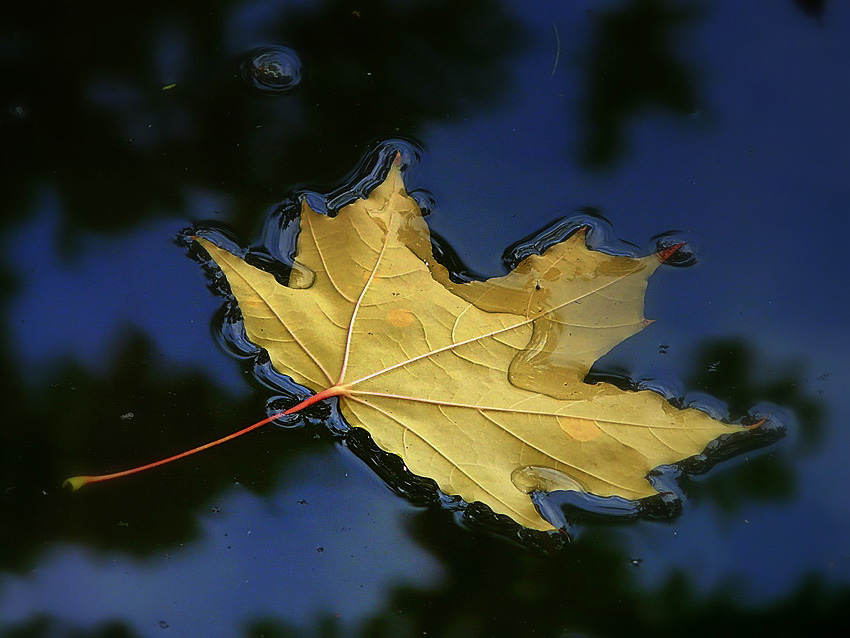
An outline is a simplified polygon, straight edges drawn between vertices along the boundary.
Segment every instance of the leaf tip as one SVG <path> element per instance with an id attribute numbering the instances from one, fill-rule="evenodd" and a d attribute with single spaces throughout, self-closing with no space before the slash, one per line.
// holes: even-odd
<path id="1" fill-rule="evenodd" d="M 754 423 L 744 426 L 744 430 L 754 430 L 762 425 L 768 420 L 769 416 L 765 416 L 759 420 Z"/>
<path id="2" fill-rule="evenodd" d="M 682 247 L 686 245 L 686 242 L 681 242 L 676 244 L 662 248 L 655 253 L 659 261 L 663 263 L 667 261 L 677 253 Z"/>
<path id="3" fill-rule="evenodd" d="M 385 197 L 395 192 L 405 192 L 405 187 L 403 175 L 403 170 L 404 164 L 401 152 L 397 152 L 395 155 L 384 180 L 372 193 L 379 197 L 383 196 Z"/>
<path id="4" fill-rule="evenodd" d="M 62 484 L 62 487 L 70 487 L 71 491 L 77 491 L 82 487 L 90 482 L 92 477 L 86 476 L 77 476 L 66 479 Z"/>

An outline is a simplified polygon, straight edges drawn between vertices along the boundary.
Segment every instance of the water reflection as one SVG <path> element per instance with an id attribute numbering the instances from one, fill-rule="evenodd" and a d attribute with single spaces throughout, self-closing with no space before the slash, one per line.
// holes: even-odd
<path id="1" fill-rule="evenodd" d="M 796 494 L 796 456 L 817 447 L 824 410 L 822 401 L 804 391 L 806 372 L 801 365 L 785 365 L 778 380 L 762 382 L 757 371 L 769 367 L 744 342 L 720 340 L 700 345 L 684 390 L 673 391 L 674 385 L 650 378 L 635 382 L 622 375 L 605 374 L 602 367 L 595 367 L 587 378 L 588 382 L 608 381 L 626 390 L 651 389 L 662 394 L 675 405 L 697 407 L 727 421 L 751 423 L 766 417 L 766 422 L 757 429 L 724 438 L 722 443 L 712 442 L 704 453 L 669 467 L 656 468 L 650 475 L 660 494 L 637 502 L 592 498 L 570 492 L 555 492 L 542 501 L 550 508 L 558 508 L 573 533 L 581 533 L 583 524 L 589 521 L 626 522 L 638 519 L 670 519 L 682 512 L 681 496 L 696 503 L 709 501 L 728 515 L 756 503 L 788 501 Z M 789 432 L 789 442 L 772 446 Z M 712 473 L 713 467 L 722 463 L 722 467 Z"/>
<path id="2" fill-rule="evenodd" d="M 794 0 L 795 5 L 805 14 L 814 17 L 821 23 L 826 9 L 827 0 Z"/>
<path id="3" fill-rule="evenodd" d="M 695 72 L 682 59 L 679 50 L 680 39 L 685 27 L 699 15 L 695 9 L 670 0 L 629 0 L 611 11 L 597 14 L 594 34 L 588 60 L 582 109 L 585 132 L 580 148 L 580 160 L 587 167 L 593 169 L 607 168 L 621 159 L 628 145 L 628 128 L 634 117 L 660 109 L 681 116 L 692 114 L 698 107 Z"/>
<path id="4" fill-rule="evenodd" d="M 3 210 L 19 216 L 27 212 L 35 187 L 45 182 L 54 187 L 67 211 L 66 223 L 73 229 L 121 230 L 157 212 L 187 207 L 192 189 L 232 195 L 231 223 L 252 232 L 260 215 L 288 184 L 332 184 L 352 166 L 372 141 L 403 133 L 413 136 L 428 120 L 452 118 L 492 103 L 512 88 L 505 65 L 523 41 L 522 30 L 496 0 L 457 3 L 450 0 L 399 3 L 389 0 L 331 1 L 277 5 L 259 26 L 245 33 L 242 14 L 258 11 L 240 2 L 183 4 L 178 10 L 169 3 L 145 3 L 128 26 L 124 12 L 114 6 L 85 3 L 67 11 L 56 8 L 42 15 L 20 5 L 3 26 L 15 45 L 5 48 L 0 59 L 6 80 L 0 90 L 6 151 L 17 160 L 0 197 Z M 257 38 L 292 48 L 304 62 L 305 78 L 297 90 L 274 98 L 250 94 L 236 78 L 240 55 L 255 46 Z M 222 34 L 229 46 L 220 46 Z"/>
<path id="5" fill-rule="evenodd" d="M 766 607 L 755 609 L 748 605 L 746 593 L 731 582 L 708 597 L 698 595 L 689 579 L 681 572 L 673 573 L 662 587 L 645 593 L 635 586 L 633 575 L 640 567 L 639 561 L 623 561 L 609 553 L 606 542 L 567 561 L 536 557 L 518 562 L 508 548 L 483 541 L 483 548 L 470 541 L 462 553 L 446 554 L 447 543 L 464 540 L 453 537 L 442 542 L 430 537 L 427 542 L 440 549 L 446 563 L 467 565 L 466 573 L 454 572 L 437 588 L 396 587 L 388 603 L 363 623 L 350 624 L 331 613 L 321 614 L 305 623 L 291 623 L 272 615 L 244 623 L 238 635 L 247 638 L 332 638 L 355 635 L 370 638 L 429 636 L 459 636 L 481 638 L 503 635 L 636 635 L 682 635 L 707 636 L 761 633 L 796 636 L 828 634 L 843 623 L 844 611 L 850 602 L 850 588 L 834 589 L 820 577 L 807 577 L 791 594 Z M 147 633 L 136 633 L 130 625 L 115 620 L 89 629 L 43 614 L 16 624 L 0 633 L 5 638 L 132 638 L 164 629 L 179 629 L 164 621 L 149 624 Z M 512 588 L 498 587 L 508 573 L 516 585 Z M 416 521 L 417 529 L 426 524 Z"/>
<path id="6" fill-rule="evenodd" d="M 806 370 L 800 365 L 792 362 L 780 367 L 777 377 L 767 382 L 760 380 L 757 370 L 767 367 L 745 342 L 725 340 L 706 344 L 700 348 L 690 375 L 689 384 L 691 388 L 709 393 L 726 403 L 732 416 L 744 415 L 754 405 L 767 401 L 774 405 L 772 412 L 782 414 L 790 423 L 788 444 L 748 459 L 745 463 L 736 463 L 700 482 L 686 483 L 686 493 L 695 500 L 709 499 L 727 512 L 739 511 L 751 502 L 787 501 L 795 495 L 796 478 L 792 458 L 814 450 L 821 439 L 824 413 L 824 406 L 821 400 L 805 391 Z"/>
<path id="7" fill-rule="evenodd" d="M 679 185 L 697 174 L 717 177 L 702 192 L 667 200 L 634 184 L 664 185 L 653 167 L 619 174 L 616 183 L 588 184 L 551 158 L 564 149 L 563 131 L 548 128 L 509 159 L 493 140 L 514 127 L 524 136 L 547 107 L 539 84 L 518 99 L 533 102 L 533 118 L 488 120 L 478 136 L 457 125 L 466 115 L 490 115 L 513 89 L 514 63 L 526 40 L 525 27 L 497 1 L 364 2 L 243 3 L 148 3 L 136 9 L 130 25 L 122 8 L 77 3 L 70 7 L 17 3 L 6 12 L 0 61 L 6 80 L 0 88 L 0 119 L 6 150 L 15 160 L 2 189 L 3 224 L 35 213 L 44 184 L 55 186 L 59 204 L 70 207 L 60 220 L 60 245 L 68 258 L 84 230 L 138 229 L 139 221 L 169 210 L 185 218 L 227 215 L 242 237 L 254 236 L 264 209 L 293 185 L 334 185 L 376 138 L 423 135 L 429 122 L 450 121 L 446 157 L 486 148 L 464 168 L 461 187 L 498 181 L 495 208 L 533 211 L 522 219 L 498 218 L 512 242 L 514 222 L 534 229 L 565 195 L 614 210 L 607 195 L 617 192 L 636 226 L 644 228 L 652 206 L 711 209 L 710 217 L 688 217 L 694 232 L 704 219 L 717 219 L 717 233 L 750 235 L 773 282 L 786 282 L 784 265 L 834 303 L 837 278 L 809 278 L 824 257 L 840 255 L 841 233 L 828 232 L 802 257 L 780 234 L 799 225 L 799 209 L 815 228 L 842 229 L 843 182 L 812 177 L 844 165 L 837 147 L 816 140 L 835 140 L 845 99 L 834 69 L 844 45 L 819 28 L 816 39 L 789 39 L 788 23 L 761 30 L 765 17 L 785 19 L 776 8 L 728 10 L 739 3 L 719 3 L 713 41 L 722 41 L 734 21 L 747 35 L 701 59 L 732 79 L 713 87 L 732 123 L 710 143 L 684 148 L 658 140 L 653 157 L 665 170 L 680 162 Z M 798 418 L 797 438 L 685 485 L 693 510 L 672 525 L 642 523 L 623 530 L 590 524 L 580 542 L 555 555 L 537 554 L 457 526 L 451 512 L 434 506 L 417 516 L 409 530 L 423 548 L 447 570 L 443 582 L 418 583 L 415 568 L 363 622 L 361 635 L 564 633 L 727 633 L 733 629 L 803 635 L 826 632 L 850 602 L 846 581 L 846 511 L 842 495 L 842 428 L 821 426 L 825 404 L 806 395 L 802 366 L 792 366 L 782 383 L 765 382 L 750 371 L 764 370 L 758 320 L 742 319 L 723 334 L 750 334 L 761 350 L 758 354 L 744 342 L 708 343 L 687 384 L 726 401 L 734 415 L 765 399 L 789 408 Z M 6 577 L 52 568 L 47 558 L 73 544 L 102 566 L 112 550 L 153 562 L 160 554 L 198 550 L 204 525 L 236 478 L 269 503 L 280 476 L 291 480 L 296 460 L 330 447 L 312 431 L 259 433 L 221 456 L 201 458 L 189 466 L 74 497 L 57 491 L 62 478 L 78 471 L 162 456 L 164 446 L 182 450 L 261 412 L 266 389 L 247 397 L 227 391 L 219 365 L 161 366 L 166 349 L 157 337 L 174 331 L 173 317 L 166 311 L 146 334 L 114 334 L 115 363 L 97 372 L 56 353 L 37 361 L 11 355 L 35 344 L 5 323 L 0 352 L 0 380 L 8 398 L 0 435 L 0 569 Z M 685 51 L 668 44 L 689 25 L 668 2 L 628 1 L 598 18 L 599 29 L 589 42 L 587 96 L 570 92 L 586 105 L 587 145 L 582 155 L 590 168 L 613 166 L 625 153 L 636 111 L 649 104 L 679 122 L 700 99 Z M 17 592 L 40 616 L 3 619 L 0 636 L 128 636 L 180 631 L 173 618 L 152 612 L 140 633 L 128 623 L 77 622 L 68 611 L 45 610 L 69 594 L 63 571 L 51 597 L 34 588 Z M 775 340 L 815 360 L 815 374 L 836 371 L 827 388 L 838 426 L 843 423 L 842 328 L 815 335 L 841 318 L 812 323 L 817 308 L 777 285 L 784 312 L 773 325 L 796 324 L 801 331 Z M 251 96 L 234 76 L 240 53 L 266 44 L 285 44 L 304 57 L 306 75 L 295 91 L 278 97 Z M 249 636 L 341 635 L 353 626 L 329 611 L 306 617 L 300 626 L 285 617 L 290 601 L 279 598 L 241 625 Z M 373 568 L 411 552 L 388 550 L 385 532 L 403 529 L 396 518 L 372 519 L 355 530 L 378 530 L 369 546 L 351 546 L 361 563 L 350 571 L 368 582 Z M 32 282 L 28 268 L 0 268 L 0 305 L 5 311 Z M 306 574 L 259 550 L 244 562 L 267 561 L 267 580 L 251 584 L 255 591 Z M 530 164 L 541 179 L 529 182 L 549 192 L 512 200 L 503 187 Z M 824 14 L 825 0 L 778 4 L 796 23 Z M 42 346 L 69 317 L 66 306 L 44 304 Z M 650 95 L 642 94 L 607 52 L 638 61 Z M 528 68 L 552 69 L 551 22 L 542 21 L 547 48 Z M 38 263 L 42 243 L 4 227 L 4 238 L 23 242 Z M 660 540 L 642 555 L 627 548 L 650 531 Z M 49 293 L 66 296 L 86 281 L 65 277 Z M 271 516 L 269 542 L 298 522 Z M 811 115 L 810 104 L 835 106 L 801 122 L 784 101 Z M 336 503 L 337 511 L 351 511 L 364 497 L 362 491 Z M 630 31 L 622 15 L 646 21 L 646 36 Z M 559 75 L 570 67 L 563 23 Z M 190 597 L 174 616 L 208 609 Z M 723 527 L 723 520 L 755 520 L 761 512 L 764 524 Z M 794 64 L 810 64 L 818 73 L 787 76 Z M 213 575 L 208 580 L 227 590 L 240 579 Z M 755 76 L 774 88 L 766 95 L 750 91 Z M 772 590 L 777 570 L 784 574 L 790 592 Z M 328 591 L 324 581 L 302 591 L 319 599 Z M 635 577 L 652 570 L 653 557 L 659 565 L 649 587 Z M 729 576 L 746 569 L 758 574 L 743 585 Z M 311 558 L 334 556 L 330 543 L 322 554 L 300 545 Z M 614 91 L 592 74 L 613 73 Z M 384 488 L 368 491 L 371 511 Z M 468 235 L 483 241 L 472 215 Z M 309 538 L 329 520 L 319 515 Z M 420 486 L 404 485 L 400 492 L 416 495 Z M 81 348 L 80 331 L 66 337 Z M 0 600 L 8 600 L 12 589 L 3 585 Z M 743 51 L 745 72 L 735 72 Z"/>
<path id="8" fill-rule="evenodd" d="M 436 561 L 406 536 L 405 523 L 412 508 L 391 497 L 380 499 L 381 490 L 368 474 L 350 472 L 349 457 L 330 450 L 314 453 L 289 463 L 286 478 L 258 497 L 247 484 L 231 485 L 219 492 L 204 511 L 196 512 L 192 525 L 192 543 L 176 543 L 144 556 L 143 560 L 124 551 L 87 548 L 83 543 L 57 543 L 43 556 L 38 569 L 20 576 L 0 575 L 0 615 L 6 623 L 20 622 L 38 611 L 87 628 L 117 617 L 140 635 L 154 635 L 165 622 L 174 634 L 224 638 L 239 635 L 238 627 L 269 616 L 303 630 L 311 626 L 314 618 L 334 614 L 350 626 L 381 610 L 393 583 L 413 581 L 425 586 L 436 585 L 443 571 Z M 137 519 L 119 528 L 126 533 L 145 522 Z M 352 500 L 368 500 L 369 507 L 350 508 Z M 374 559 L 392 554 L 392 561 Z M 171 512 L 158 508 L 163 518 Z"/>
<path id="9" fill-rule="evenodd" d="M 2 28 L 12 44 L 0 53 L 6 80 L 0 88 L 5 149 L 17 159 L 0 197 L 5 224 L 40 210 L 45 185 L 57 196 L 51 207 L 62 211 L 57 236 L 66 256 L 83 230 L 123 230 L 163 211 L 192 208 L 200 191 L 208 202 L 219 197 L 233 227 L 253 230 L 264 209 L 288 184 L 336 182 L 360 158 L 366 145 L 401 128 L 412 135 L 428 119 L 453 117 L 493 102 L 511 88 L 505 64 L 522 43 L 522 32 L 496 0 L 393 3 L 385 0 L 366 0 L 356 5 L 337 0 L 275 9 L 260 31 L 267 42 L 284 42 L 297 51 L 309 68 L 297 92 L 273 98 L 251 95 L 234 79 L 239 55 L 251 47 L 234 16 L 247 8 L 241 3 L 174 7 L 169 3 L 148 3 L 134 13 L 132 26 L 118 8 L 86 4 L 42 13 L 32 5 L 17 5 Z M 0 439 L 3 524 L 0 539 L 10 551 L 0 552 L 0 569 L 22 572 L 33 568 L 42 552 L 62 541 L 74 541 L 99 550 L 119 549 L 142 556 L 192 540 L 197 532 L 195 514 L 235 481 L 265 494 L 291 458 L 328 444 L 307 433 L 287 433 L 285 447 L 278 451 L 262 434 L 233 452 L 240 458 L 226 473 L 212 457 L 144 482 L 131 482 L 73 497 L 57 490 L 63 478 L 84 469 L 132 465 L 207 440 L 222 426 L 230 428 L 255 412 L 258 402 L 229 395 L 198 370 L 162 372 L 157 363 L 161 356 L 143 336 L 97 331 L 101 340 L 114 339 L 115 346 L 99 358 L 109 361 L 97 372 L 68 359 L 41 360 L 34 384 L 24 385 L 7 335 L 0 371 L 6 392 L 18 399 L 8 408 Z M 32 314 L 43 318 L 45 336 L 55 333 L 44 310 L 55 307 L 55 294 L 87 296 L 86 282 L 55 281 Z M 28 273 L 5 266 L 2 273 L 3 306 Z M 88 307 L 87 325 L 103 320 L 98 308 Z M 26 349 L 27 339 L 15 339 L 14 350 Z M 31 252 L 44 248 L 38 240 L 24 247 Z M 163 332 L 173 329 L 161 315 Z M 218 46 L 223 33 L 231 47 Z"/>
<path id="10" fill-rule="evenodd" d="M 4 630 L 0 634 L 3 638 L 135 638 L 141 635 L 136 633 L 125 623 L 118 621 L 112 621 L 106 622 L 94 628 L 83 628 L 46 614 L 37 614 L 32 619 L 12 625 Z"/>
<path id="11" fill-rule="evenodd" d="M 217 494 L 237 482 L 262 495 L 273 488 L 282 468 L 298 456 L 328 445 L 304 433 L 288 433 L 281 447 L 261 433 L 233 451 L 236 456 L 225 472 L 215 456 L 149 477 L 150 481 L 122 481 L 110 488 L 72 494 L 59 488 L 63 479 L 85 468 L 115 468 L 145 462 L 162 456 L 164 450 L 182 450 L 209 439 L 216 432 L 230 431 L 258 406 L 248 398 L 232 398 L 197 373 L 162 372 L 156 364 L 158 355 L 141 336 L 128 337 L 105 374 L 94 374 L 73 363 L 64 363 L 37 388 L 20 387 L 8 360 L 2 366 L 4 386 L 19 399 L 8 406 L 8 426 L 0 431 L 3 525 L 0 529 L 0 543 L 13 550 L 0 553 L 0 571 L 25 572 L 33 568 L 41 554 L 60 542 L 74 541 L 102 551 L 119 549 L 141 557 L 195 539 L 197 511 L 210 507 Z"/>
<path id="12" fill-rule="evenodd" d="M 46 423 L 38 431 L 22 428 L 3 432 L 2 449 L 20 451 L 18 457 L 2 464 L 5 484 L 4 506 L 17 513 L 6 543 L 16 549 L 4 558 L 6 571 L 24 572 L 52 557 L 41 553 L 59 548 L 64 556 L 58 563 L 48 562 L 48 572 L 55 574 L 92 573 L 95 559 L 117 549 L 140 556 L 160 558 L 184 545 L 196 545 L 210 526 L 197 513 L 217 509 L 237 480 L 259 494 L 270 495 L 276 476 L 302 453 L 314 453 L 327 446 L 327 440 L 310 438 L 318 431 L 287 433 L 279 448 L 268 436 L 251 437 L 228 456 L 229 472 L 222 472 L 219 460 L 213 455 L 175 470 L 72 496 L 55 491 L 60 479 L 83 468 L 97 467 L 105 459 L 120 459 L 122 467 L 162 456 L 162 446 L 180 450 L 212 437 L 216 427 L 226 430 L 252 409 L 249 402 L 222 395 L 209 380 L 194 374 L 164 374 L 151 362 L 157 354 L 142 337 L 127 338 L 105 374 L 94 374 L 68 363 L 45 381 L 50 389 L 37 407 L 16 406 L 15 423 Z M 817 413 L 817 403 L 795 392 L 801 380 L 794 374 L 767 387 L 750 380 L 752 355 L 740 344 L 708 344 L 698 362 L 692 385 L 701 390 L 717 390 L 735 412 L 762 400 L 789 401 L 811 416 Z M 419 504 L 436 502 L 433 487 L 418 481 L 394 483 L 391 487 Z M 586 575 L 552 545 L 549 549 L 556 565 L 574 572 L 552 586 L 572 586 Z M 607 569 L 606 561 L 619 561 L 627 570 L 632 563 L 619 544 L 611 540 L 598 565 L 588 559 L 592 569 Z M 527 559 L 534 570 L 544 570 L 539 558 L 521 558 L 523 552 L 512 548 L 519 590 L 529 585 L 519 575 Z M 485 514 L 472 510 L 471 529 L 494 531 Z M 406 473 L 396 458 L 394 467 L 380 467 L 386 459 L 376 457 L 375 468 L 388 477 Z M 72 563 L 77 552 L 60 548 L 70 541 L 95 551 Z M 504 562 L 502 545 L 487 536 L 486 546 L 496 553 L 493 559 Z M 492 632 L 487 618 L 475 617 L 473 631 Z M 445 536 L 446 527 L 457 528 L 451 518 L 431 518 Z M 303 537 L 313 544 L 326 523 L 324 519 Z M 760 497 L 760 491 L 737 490 L 739 502 Z M 197 577 L 203 570 L 197 564 L 175 571 Z M 278 539 L 280 552 L 293 548 L 291 539 Z M 356 451 L 357 438 L 347 437 L 346 446 Z M 77 589 L 92 592 L 93 584 L 85 581 Z M 158 406 L 156 415 L 144 412 L 147 405 Z M 249 561 L 245 555 L 232 563 L 238 566 Z M 779 459 L 779 472 L 790 459 Z M 126 441 L 133 441 L 133 450 L 126 450 Z M 786 486 L 794 478 L 786 471 Z M 327 511 L 347 511 L 342 505 Z M 619 585 L 603 582 L 609 590 Z M 479 533 L 465 533 L 480 540 Z M 156 559 L 141 571 L 156 565 Z M 540 538 L 537 546 L 547 549 Z M 541 596 L 535 589 L 530 598 Z"/>
<path id="13" fill-rule="evenodd" d="M 526 635 L 557 636 L 569 632 L 596 635 L 716 635 L 723 633 L 774 631 L 784 635 L 810 635 L 827 629 L 842 618 L 842 606 L 850 602 L 850 588 L 833 589 L 823 578 L 808 577 L 789 594 L 765 608 L 755 609 L 748 604 L 748 596 L 730 581 L 707 596 L 700 595 L 690 576 L 675 572 L 660 586 L 647 589 L 636 580 L 642 562 L 621 552 L 616 534 L 601 533 L 554 556 L 516 552 L 509 546 L 489 538 L 466 534 L 439 524 L 440 513 L 428 511 L 415 519 L 412 531 L 420 542 L 452 569 L 438 588 L 398 587 L 384 611 L 370 620 L 359 635 L 377 638 L 399 635 L 467 636 Z"/>

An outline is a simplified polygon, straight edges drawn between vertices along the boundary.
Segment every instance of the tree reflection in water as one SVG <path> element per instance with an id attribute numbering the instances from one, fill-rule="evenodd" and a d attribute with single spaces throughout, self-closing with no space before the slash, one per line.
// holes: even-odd
<path id="1" fill-rule="evenodd" d="M 52 188 L 65 211 L 61 241 L 70 256 L 81 233 L 133 231 L 145 220 L 169 210 L 188 218 L 211 213 L 196 203 L 218 200 L 234 231 L 247 238 L 255 235 L 266 209 L 292 188 L 308 185 L 327 192 L 380 139 L 418 136 L 432 122 L 485 113 L 513 89 L 512 63 L 530 41 L 523 27 L 498 0 L 330 1 L 274 6 L 259 20 L 247 2 L 175 3 L 156 0 L 135 7 L 131 17 L 121 5 L 17 3 L 7 11 L 1 34 L 9 44 L 0 54 L 5 80 L 0 89 L 4 149 L 15 161 L 0 192 L 4 238 L 16 223 L 35 214 L 38 189 Z M 127 334 L 117 340 L 114 360 L 98 375 L 70 361 L 52 361 L 37 373 L 37 385 L 23 383 L 4 332 L 0 376 L 8 400 L 0 435 L 0 572 L 28 574 L 47 553 L 68 541 L 102 554 L 115 550 L 142 558 L 198 539 L 197 515 L 237 479 L 256 494 L 270 495 L 294 460 L 330 446 L 320 429 L 256 435 L 232 444 L 224 472 L 219 457 L 199 455 L 193 464 L 114 487 L 69 495 L 57 489 L 62 479 L 83 469 L 145 461 L 230 431 L 263 408 L 265 388 L 244 399 L 222 391 L 204 370 L 162 371 L 148 335 Z M 397 586 L 367 622 L 353 630 L 331 615 L 295 628 L 276 616 L 244 624 L 244 636 L 540 635 L 675 632 L 713 635 L 733 629 L 801 635 L 818 633 L 850 603 L 850 590 L 814 576 L 769 605 L 751 606 L 734 585 L 702 595 L 695 574 L 671 572 L 656 590 L 641 589 L 636 569 L 614 528 L 591 523 L 580 542 L 551 553 L 519 548 L 493 536 L 459 527 L 449 512 L 432 505 L 415 516 L 409 534 L 441 562 L 446 575 L 439 587 Z M 578 153 L 588 169 L 609 168 L 623 158 L 634 116 L 651 108 L 680 121 L 700 106 L 699 80 L 675 38 L 702 17 L 669 0 L 628 0 L 596 18 L 597 30 L 589 45 L 581 127 L 588 132 Z M 707 343 L 695 362 L 688 386 L 720 398 L 738 415 L 762 400 L 786 407 L 799 420 L 798 439 L 684 485 L 691 500 L 715 503 L 728 514 L 758 502 L 786 502 L 794 497 L 798 479 L 793 459 L 818 447 L 823 404 L 801 391 L 803 370 L 791 366 L 782 380 L 768 384 L 753 379 L 755 353 L 741 342 Z M 273 97 L 254 93 L 237 78 L 238 57 L 254 46 L 280 43 L 294 49 L 304 61 L 304 78 L 292 91 Z M 137 629 L 121 622 L 90 628 L 43 615 L 0 630 L 4 636 L 133 637 Z M 28 280 L 5 264 L 0 274 L 0 304 L 5 310 Z M 794 0 L 799 9 L 820 19 L 826 2 Z"/>

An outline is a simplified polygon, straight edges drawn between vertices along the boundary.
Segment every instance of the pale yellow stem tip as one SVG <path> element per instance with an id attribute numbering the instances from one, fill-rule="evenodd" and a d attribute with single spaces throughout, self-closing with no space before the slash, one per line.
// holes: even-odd
<path id="1" fill-rule="evenodd" d="M 65 480 L 62 485 L 64 487 L 69 486 L 72 491 L 76 491 L 85 485 L 90 481 L 91 477 L 87 476 L 76 476 Z"/>

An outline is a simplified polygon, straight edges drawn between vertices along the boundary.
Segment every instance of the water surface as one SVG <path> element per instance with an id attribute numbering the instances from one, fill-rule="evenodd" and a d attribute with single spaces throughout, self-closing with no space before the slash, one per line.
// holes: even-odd
<path id="1" fill-rule="evenodd" d="M 850 602 L 849 432 L 847 275 L 842 263 L 848 232 L 850 6 L 840 2 L 619 0 L 596 3 L 420 0 L 152 4 L 139 7 L 131 20 L 122 9 L 94 3 L 42 12 L 34 5 L 16 5 L 0 32 L 3 83 L 0 124 L 12 167 L 4 173 L 0 297 L 4 308 L 2 373 L 8 399 L 0 441 L 0 635 L 103 636 L 419 635 L 460 636 L 748 632 L 821 633 Z M 270 392 L 218 344 L 211 328 L 222 301 L 207 289 L 205 276 L 174 239 L 181 229 L 203 220 L 220 223 L 247 245 L 260 236 L 266 216 L 293 191 L 340 192 L 379 142 L 402 139 L 422 152 L 408 179 L 432 201 L 428 223 L 472 273 L 500 275 L 504 249 L 562 216 L 592 209 L 611 221 L 617 236 L 649 251 L 656 234 L 676 229 L 696 248 L 697 265 L 656 274 L 648 290 L 647 315 L 658 321 L 599 362 L 597 373 L 656 379 L 698 400 L 718 400 L 733 417 L 764 401 L 783 407 L 796 422 L 782 441 L 684 481 L 685 512 L 673 521 L 581 524 L 576 543 L 547 555 L 462 526 L 446 508 L 420 506 L 398 495 L 323 428 L 268 429 L 178 465 L 70 495 L 59 488 L 64 477 L 143 463 L 230 432 L 263 416 Z M 260 91 L 238 73 L 246 55 L 263 47 L 287 47 L 302 63 L 300 81 L 281 92 Z"/>

